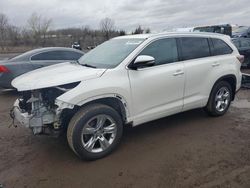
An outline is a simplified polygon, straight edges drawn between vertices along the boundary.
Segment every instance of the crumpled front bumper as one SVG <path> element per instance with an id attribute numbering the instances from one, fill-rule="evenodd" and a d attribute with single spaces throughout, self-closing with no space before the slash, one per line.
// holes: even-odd
<path id="1" fill-rule="evenodd" d="M 14 104 L 13 108 L 11 111 L 11 115 L 14 120 L 15 121 L 19 122 L 21 125 L 26 127 L 32 129 L 33 133 L 36 134 L 41 134 L 43 130 L 43 127 L 46 127 L 46 125 L 51 124 L 55 122 L 55 114 L 54 114 L 50 112 L 43 111 L 42 114 L 34 115 L 36 114 L 29 114 L 28 112 L 24 112 L 20 107 L 19 104 L 19 100 L 17 99 Z"/>
<path id="2" fill-rule="evenodd" d="M 32 119 L 32 115 L 30 115 L 26 112 L 22 112 L 22 111 L 19 106 L 19 100 L 16 100 L 15 102 L 12 110 L 11 113 L 12 118 L 14 118 L 14 120 L 19 122 L 19 123 L 27 128 L 30 128 L 30 120 Z"/>

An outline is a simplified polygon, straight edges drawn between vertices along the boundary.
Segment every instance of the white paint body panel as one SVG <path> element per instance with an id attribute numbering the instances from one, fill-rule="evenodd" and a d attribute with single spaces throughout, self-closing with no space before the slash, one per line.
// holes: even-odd
<path id="1" fill-rule="evenodd" d="M 183 63 L 172 63 L 174 64 L 169 64 L 157 66 L 146 68 L 139 70 L 129 70 L 129 75 L 131 87 L 131 93 L 133 104 L 133 120 L 134 124 L 138 124 L 172 114 L 177 113 L 181 111 L 183 106 L 184 79 L 184 70 Z M 183 73 L 179 75 L 175 75 L 177 71 L 182 71 Z"/>
<path id="2" fill-rule="evenodd" d="M 99 77 L 104 73 L 106 69 L 95 69 L 83 66 L 80 65 L 76 63 L 72 63 L 68 62 L 69 63 L 63 63 L 50 66 L 38 69 L 35 70 L 22 75 L 13 80 L 12 83 L 13 87 L 17 88 L 18 91 L 32 90 L 51 87 L 80 81 L 87 80 Z"/>
<path id="3" fill-rule="evenodd" d="M 220 78 L 226 75 L 234 75 L 237 80 L 236 91 L 240 88 L 241 81 L 240 64 L 236 57 L 238 54 L 236 47 L 230 42 L 228 36 L 202 33 L 190 33 L 186 34 L 180 33 L 165 33 L 167 34 L 124 36 L 119 38 L 141 38 L 145 40 L 114 69 L 96 69 L 84 67 L 76 64 L 67 63 L 48 67 L 28 73 L 15 79 L 12 83 L 19 91 L 40 89 L 80 81 L 81 83 L 76 87 L 58 97 L 57 101 L 79 106 L 96 99 L 119 96 L 126 106 L 127 115 L 127 122 L 133 122 L 134 126 L 169 115 L 196 108 L 204 107 L 207 103 L 211 91 L 216 81 Z M 139 53 L 146 46 L 151 42 L 162 38 L 175 37 L 180 37 L 182 36 L 195 36 L 219 38 L 225 41 L 234 51 L 232 54 L 185 61 L 152 67 L 145 68 L 140 70 L 130 70 L 127 66 Z M 212 66 L 218 62 L 220 66 Z"/>

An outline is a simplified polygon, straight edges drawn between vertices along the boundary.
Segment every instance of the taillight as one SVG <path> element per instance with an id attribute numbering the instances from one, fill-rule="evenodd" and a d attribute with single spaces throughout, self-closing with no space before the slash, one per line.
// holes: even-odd
<path id="1" fill-rule="evenodd" d="M 6 73 L 10 72 L 8 68 L 2 65 L 0 65 L 0 73 L 4 73 L 2 72 Z"/>
<path id="2" fill-rule="evenodd" d="M 243 55 L 238 55 L 237 58 L 240 62 L 241 63 L 243 63 L 245 59 Z"/>

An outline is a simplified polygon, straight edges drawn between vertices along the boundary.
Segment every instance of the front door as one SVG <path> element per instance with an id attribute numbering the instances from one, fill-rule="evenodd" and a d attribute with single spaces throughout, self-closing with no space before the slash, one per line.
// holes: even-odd
<path id="1" fill-rule="evenodd" d="M 183 106 L 184 80 L 184 68 L 182 63 L 178 61 L 178 53 L 177 48 L 176 39 L 172 38 L 166 38 L 164 39 L 160 39 L 149 44 L 139 55 L 147 55 L 151 56 L 155 58 L 155 65 L 151 67 L 142 68 L 137 70 L 129 70 L 129 75 L 131 87 L 131 92 L 133 103 L 133 121 L 134 125 L 141 124 L 141 123 L 156 119 L 172 114 L 176 113 L 181 111 Z"/>

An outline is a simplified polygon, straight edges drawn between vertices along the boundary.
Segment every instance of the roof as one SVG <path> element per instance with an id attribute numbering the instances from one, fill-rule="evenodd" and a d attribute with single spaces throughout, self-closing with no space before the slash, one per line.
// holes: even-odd
<path id="1" fill-rule="evenodd" d="M 43 48 L 39 48 L 29 51 L 32 52 L 41 52 L 46 51 L 61 50 L 74 51 L 78 51 L 79 53 L 79 50 L 73 48 L 63 47 L 45 47 Z"/>
<path id="2" fill-rule="evenodd" d="M 146 39 L 154 37 L 173 36 L 184 36 L 182 35 L 191 36 L 203 36 L 207 37 L 212 36 L 222 37 L 226 37 L 228 38 L 229 36 L 217 33 L 201 32 L 162 32 L 164 33 L 148 34 L 144 34 L 130 35 L 120 36 L 113 39 L 123 39 L 121 38 L 128 39 Z"/>

